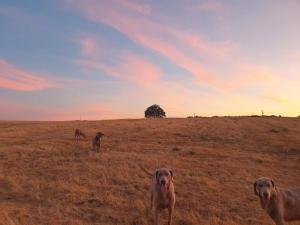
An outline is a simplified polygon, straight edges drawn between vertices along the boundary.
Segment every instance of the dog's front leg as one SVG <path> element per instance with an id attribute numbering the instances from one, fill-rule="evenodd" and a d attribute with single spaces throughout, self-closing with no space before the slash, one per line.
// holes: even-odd
<path id="1" fill-rule="evenodd" d="M 150 204 L 150 212 L 154 211 L 153 210 L 153 193 L 151 190 L 150 201 L 151 201 Z"/>
<path id="2" fill-rule="evenodd" d="M 155 207 L 154 220 L 154 225 L 158 225 L 158 211 L 157 207 Z"/>
<path id="3" fill-rule="evenodd" d="M 168 208 L 169 214 L 169 216 L 168 225 L 171 225 L 172 223 L 172 218 L 174 207 L 173 208 L 172 206 Z"/>
<path id="4" fill-rule="evenodd" d="M 284 220 L 282 216 L 279 216 L 273 219 L 276 224 L 277 225 L 284 225 L 285 224 Z"/>

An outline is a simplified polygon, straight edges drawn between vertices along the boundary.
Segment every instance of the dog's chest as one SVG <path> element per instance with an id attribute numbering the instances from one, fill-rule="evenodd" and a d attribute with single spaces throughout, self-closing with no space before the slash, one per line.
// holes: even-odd
<path id="1" fill-rule="evenodd" d="M 163 194 L 158 197 L 157 206 L 162 209 L 167 208 L 170 206 L 171 201 L 171 197 L 169 193 L 165 193 L 167 194 Z"/>
<path id="2" fill-rule="evenodd" d="M 168 208 L 170 205 L 169 201 L 159 201 L 158 204 L 158 208 L 163 209 Z"/>

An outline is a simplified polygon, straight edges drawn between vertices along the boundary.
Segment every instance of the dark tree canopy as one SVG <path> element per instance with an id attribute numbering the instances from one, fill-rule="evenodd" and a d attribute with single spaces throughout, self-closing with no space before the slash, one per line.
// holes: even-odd
<path id="1" fill-rule="evenodd" d="M 155 104 L 151 106 L 146 109 L 145 114 L 145 118 L 152 118 L 150 117 L 157 118 L 162 118 L 166 117 L 165 111 L 158 105 Z"/>

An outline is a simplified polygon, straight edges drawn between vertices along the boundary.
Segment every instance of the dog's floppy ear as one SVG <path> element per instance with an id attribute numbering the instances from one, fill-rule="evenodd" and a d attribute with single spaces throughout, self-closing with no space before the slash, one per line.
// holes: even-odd
<path id="1" fill-rule="evenodd" d="M 273 179 L 270 179 L 270 180 L 272 184 L 273 188 L 275 188 L 275 185 Z"/>
<path id="2" fill-rule="evenodd" d="M 273 179 L 270 179 L 271 182 L 273 187 L 274 192 L 272 193 L 277 194 L 278 192 L 278 190 L 277 185 L 276 187 L 274 182 Z"/>
<path id="3" fill-rule="evenodd" d="M 257 191 L 257 181 L 255 181 L 253 185 L 254 190 L 254 194 L 258 196 L 259 194 Z"/>
<path id="4" fill-rule="evenodd" d="M 171 176 L 172 182 L 173 180 L 173 171 L 171 170 L 169 170 Z"/>
<path id="5" fill-rule="evenodd" d="M 155 174 L 156 180 L 158 184 L 158 179 L 159 171 L 157 169 Z"/>

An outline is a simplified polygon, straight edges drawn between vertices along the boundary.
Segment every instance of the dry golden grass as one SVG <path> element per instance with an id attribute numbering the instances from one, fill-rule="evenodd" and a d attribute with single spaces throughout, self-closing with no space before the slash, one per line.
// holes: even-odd
<path id="1" fill-rule="evenodd" d="M 291 118 L 224 117 L 224 118 L 164 119 L 97 121 L 49 122 L 0 122 L 0 225 L 60 224 L 73 225 L 94 224 L 113 224 L 146 225 L 152 222 L 149 210 L 149 187 L 151 180 L 140 167 L 140 164 L 151 171 L 158 167 L 164 166 L 173 168 L 177 198 L 175 209 L 174 225 L 196 225 L 200 224 L 215 225 L 265 225 L 273 223 L 260 207 L 259 202 L 253 192 L 253 180 L 261 176 L 269 176 L 274 178 L 277 185 L 281 187 L 291 187 L 300 186 L 300 118 Z M 105 133 L 101 153 L 92 155 L 88 154 L 91 147 L 90 140 L 97 130 Z M 73 136 L 75 128 L 79 128 L 86 133 L 88 138 L 76 143 Z M 161 219 L 162 224 L 166 224 L 167 220 Z M 295 222 L 290 224 L 300 224 Z"/>

